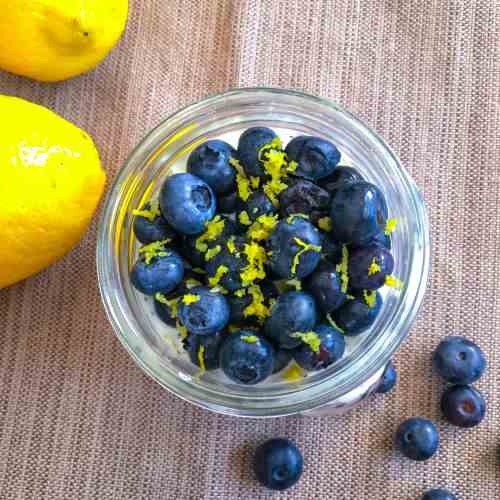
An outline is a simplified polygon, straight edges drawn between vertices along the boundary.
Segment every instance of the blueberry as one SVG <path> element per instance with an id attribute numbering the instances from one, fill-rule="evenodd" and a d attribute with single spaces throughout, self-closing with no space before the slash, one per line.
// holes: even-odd
<path id="1" fill-rule="evenodd" d="M 179 247 L 179 251 L 184 258 L 188 261 L 190 265 L 200 268 L 204 268 L 205 264 L 205 253 L 200 251 L 196 247 L 196 241 L 200 235 L 192 236 L 188 236 L 184 235 L 180 241 Z"/>
<path id="2" fill-rule="evenodd" d="M 339 330 L 332 326 L 324 324 L 315 326 L 314 331 L 305 333 L 301 338 L 302 343 L 294 352 L 294 358 L 299 365 L 303 368 L 310 371 L 324 369 L 339 360 L 343 355 L 345 351 L 345 341 L 343 335 Z"/>
<path id="3" fill-rule="evenodd" d="M 397 379 L 397 374 L 396 370 L 392 361 L 390 361 L 387 365 L 383 374 L 382 378 L 378 387 L 376 390 L 377 393 L 385 394 L 392 390 L 396 383 Z"/>
<path id="4" fill-rule="evenodd" d="M 364 180 L 360 173 L 352 167 L 344 166 L 337 166 L 332 174 L 319 180 L 317 184 L 332 195 L 334 195 L 340 186 L 344 184 L 352 183 L 362 181 Z"/>
<path id="5" fill-rule="evenodd" d="M 235 382 L 247 385 L 254 385 L 264 380 L 272 373 L 274 361 L 274 350 L 270 343 L 264 338 L 260 336 L 253 330 L 241 330 L 227 336 L 220 350 L 220 365 L 226 376 Z"/>
<path id="6" fill-rule="evenodd" d="M 275 349 L 275 353 L 273 365 L 273 369 L 272 373 L 274 374 L 279 372 L 285 368 L 290 362 L 293 356 L 293 351 L 284 349 Z"/>
<path id="7" fill-rule="evenodd" d="M 227 214 L 234 213 L 237 209 L 239 205 L 240 199 L 236 190 L 227 194 L 219 195 L 217 199 L 217 208 L 220 213 Z"/>
<path id="8" fill-rule="evenodd" d="M 433 489 L 428 491 L 422 496 L 421 500 L 457 500 L 457 497 L 448 490 L 447 489 L 443 489 L 439 488 L 441 489 Z"/>
<path id="9" fill-rule="evenodd" d="M 146 203 L 139 212 L 134 219 L 133 228 L 135 236 L 141 243 L 146 244 L 152 243 L 156 241 L 170 240 L 174 240 L 176 236 L 176 232 L 175 231 L 162 216 L 159 210 L 151 209 L 151 203 Z M 144 215 L 140 215 L 141 211 Z"/>
<path id="10" fill-rule="evenodd" d="M 271 314 L 267 319 L 264 327 L 266 335 L 278 344 L 281 348 L 292 349 L 300 345 L 301 341 L 299 337 L 295 336 L 296 332 L 308 332 L 313 330 L 317 319 L 315 302 L 313 298 L 310 294 L 299 291 L 289 291 L 281 294 L 271 309 Z"/>
<path id="11" fill-rule="evenodd" d="M 377 187 L 367 182 L 344 183 L 332 197 L 331 210 L 332 232 L 339 241 L 352 244 L 356 246 L 362 246 L 368 242 L 385 226 L 388 215 L 387 206 L 383 195 Z"/>
<path id="12" fill-rule="evenodd" d="M 186 327 L 189 332 L 199 335 L 211 335 L 223 329 L 229 321 L 230 311 L 228 303 L 226 299 L 222 294 L 211 291 L 208 287 L 199 286 L 191 289 L 183 298 L 179 300 L 178 313 L 181 324 Z M 195 300 L 188 300 L 188 297 Z"/>
<path id="13" fill-rule="evenodd" d="M 187 171 L 205 181 L 212 189 L 214 193 L 218 195 L 227 193 L 235 189 L 235 184 L 236 174 L 234 168 L 230 165 L 229 160 L 236 157 L 236 152 L 234 148 L 226 142 L 219 140 L 210 140 L 195 148 L 188 158 L 187 167 Z"/>
<path id="14" fill-rule="evenodd" d="M 294 277 L 301 279 L 313 272 L 320 260 L 321 240 L 318 229 L 313 226 L 310 222 L 301 217 L 296 216 L 292 216 L 284 220 L 281 220 L 276 226 L 268 240 L 268 244 L 271 251 L 269 264 L 272 271 L 282 278 L 288 279 Z"/>
<path id="15" fill-rule="evenodd" d="M 340 262 L 342 254 L 342 245 L 329 233 L 321 231 L 320 232 L 322 251 L 322 256 L 330 262 L 334 264 L 338 264 Z"/>
<path id="16" fill-rule="evenodd" d="M 279 295 L 279 291 L 275 284 L 269 279 L 265 279 L 259 283 L 260 288 L 264 296 L 267 301 L 272 298 L 276 299 Z"/>
<path id="17" fill-rule="evenodd" d="M 346 295 L 342 290 L 342 283 L 339 274 L 336 270 L 335 265 L 323 261 L 307 279 L 305 283 L 305 288 L 313 295 L 319 310 L 325 314 L 332 312 L 342 306 L 346 300 Z"/>
<path id="18" fill-rule="evenodd" d="M 234 323 L 239 324 L 246 322 L 249 318 L 246 317 L 244 313 L 245 309 L 252 303 L 252 297 L 250 294 L 246 294 L 241 297 L 233 294 L 234 295 L 228 295 L 227 298 L 230 308 L 230 323 Z"/>
<path id="19" fill-rule="evenodd" d="M 304 179 L 299 179 L 279 194 L 280 213 L 283 218 L 293 214 L 303 214 L 308 215 L 313 222 L 324 216 L 328 216 L 330 197 L 329 193 L 313 183 Z"/>
<path id="20" fill-rule="evenodd" d="M 426 419 L 415 417 L 402 422 L 398 428 L 395 441 L 396 445 L 400 452 L 408 458 L 418 461 L 423 461 L 432 457 L 438 449 L 439 443 L 439 435 L 436 426 L 430 421 Z"/>
<path id="21" fill-rule="evenodd" d="M 238 151 L 238 156 L 247 175 L 261 177 L 265 175 L 262 163 L 259 158 L 259 152 L 264 145 L 269 144 L 277 137 L 276 133 L 271 129 L 263 127 L 254 127 L 246 130 L 239 138 Z"/>
<path id="22" fill-rule="evenodd" d="M 219 368 L 219 355 L 221 346 L 226 334 L 221 332 L 217 332 L 211 336 L 190 334 L 183 340 L 183 348 L 188 352 L 191 362 L 202 369 L 209 370 L 214 370 Z"/>
<path id="23" fill-rule="evenodd" d="M 271 215 L 275 213 L 276 209 L 267 195 L 261 191 L 257 191 L 252 193 L 246 202 L 240 203 L 236 214 L 236 218 L 241 224 L 242 222 L 241 214 L 245 212 L 248 217 L 248 222 L 251 223 L 253 222 L 262 215 Z M 246 231 L 250 224 L 242 224 L 242 229 Z"/>
<path id="24" fill-rule="evenodd" d="M 339 327 L 343 330 L 345 335 L 352 336 L 357 336 L 372 326 L 382 306 L 382 296 L 377 292 L 371 292 L 369 295 L 372 305 L 368 305 L 365 297 L 357 297 L 348 301 L 334 313 L 334 318 Z"/>
<path id="25" fill-rule="evenodd" d="M 315 181 L 332 174 L 340 160 L 341 154 L 334 144 L 326 140 L 317 137 L 303 136 L 299 136 L 291 140 L 286 149 L 286 153 L 289 160 L 297 162 L 298 166 L 294 173 L 297 176 Z"/>
<path id="26" fill-rule="evenodd" d="M 172 226 L 178 231 L 187 235 L 193 235 L 201 233 L 205 230 L 205 224 L 214 217 L 216 206 L 215 196 L 210 186 L 201 179 L 189 173 L 171 175 L 167 178 L 162 187 L 160 195 L 160 206 L 163 215 Z"/>
<path id="27" fill-rule="evenodd" d="M 482 375 L 486 368 L 486 360 L 484 355 L 480 348 L 474 343 L 461 336 L 450 336 L 442 340 L 434 352 L 432 359 L 434 369 L 438 372 L 440 376 L 448 382 L 455 384 L 470 384 L 476 382 Z"/>
<path id="28" fill-rule="evenodd" d="M 267 488 L 274 490 L 284 490 L 289 488 L 295 484 L 300 478 L 303 470 L 303 460 L 301 452 L 289 439 L 275 438 L 267 441 L 259 446 L 255 452 L 253 464 L 255 474 L 259 482 Z"/>
<path id="29" fill-rule="evenodd" d="M 176 288 L 183 279 L 184 271 L 183 261 L 177 253 L 163 246 L 158 248 L 155 255 L 145 258 L 140 258 L 134 265 L 130 274 L 131 282 L 136 289 L 146 295 L 153 295 L 157 293 L 162 293 L 167 294 Z"/>
<path id="30" fill-rule="evenodd" d="M 373 243 L 381 245 L 389 250 L 393 249 L 392 248 L 392 243 L 391 238 L 389 235 L 385 234 L 384 230 L 380 229 L 375 236 L 371 239 L 370 243 Z"/>
<path id="31" fill-rule="evenodd" d="M 172 303 L 167 302 L 167 298 L 164 302 L 163 297 L 160 301 L 155 298 L 154 303 L 155 312 L 160 319 L 166 324 L 173 327 L 176 325 L 176 315 L 173 310 Z M 177 299 L 172 299 L 175 301 Z"/>
<path id="32" fill-rule="evenodd" d="M 457 385 L 448 388 L 442 395 L 441 404 L 441 409 L 444 416 L 451 424 L 464 428 L 469 428 L 478 425 L 484 418 L 486 411 L 486 404 L 482 395 L 478 390 L 471 386 L 465 385 Z"/>
<path id="33" fill-rule="evenodd" d="M 349 258 L 348 270 L 350 287 L 355 290 L 374 290 L 383 286 L 387 276 L 391 275 L 394 269 L 394 260 L 389 250 L 382 246 L 375 244 L 367 245 L 369 246 L 357 248 L 351 251 Z"/>

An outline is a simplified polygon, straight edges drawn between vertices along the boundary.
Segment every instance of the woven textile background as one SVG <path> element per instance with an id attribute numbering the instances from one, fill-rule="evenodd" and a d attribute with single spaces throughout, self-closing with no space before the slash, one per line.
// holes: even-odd
<path id="1" fill-rule="evenodd" d="M 59 85 L 43 85 L 0 73 L 0 92 L 24 97 L 52 108 L 90 132 L 98 145 L 111 180 L 134 145 L 154 126 L 179 107 L 231 87 L 265 85 L 298 89 L 337 100 L 372 126 L 391 144 L 424 192 L 430 212 L 433 242 L 433 273 L 426 300 L 410 337 L 395 359 L 401 377 L 396 390 L 386 397 L 376 397 L 343 418 L 289 418 L 265 421 L 239 420 L 211 414 L 187 404 L 163 391 L 136 368 L 111 331 L 100 302 L 95 275 L 95 223 L 71 255 L 39 275 L 0 293 L 0 499 L 118 499 L 199 500 L 280 498 L 357 500 L 418 499 L 425 488 L 445 484 L 464 500 L 500 499 L 500 369 L 500 0 L 132 0 L 128 30 L 122 42 L 94 73 Z M 488 355 L 490 369 L 479 385 L 489 399 L 488 420 L 472 431 L 455 430 L 441 423 L 442 445 L 436 457 L 423 465 L 400 459 L 391 449 L 392 433 L 400 420 L 417 414 L 439 420 L 438 399 L 443 386 L 429 368 L 430 353 L 441 336 L 461 332 L 479 342 Z M 270 495 L 251 479 L 249 460 L 255 444 L 272 436 L 291 436 L 305 452 L 305 473 L 299 485 L 287 493 Z"/>

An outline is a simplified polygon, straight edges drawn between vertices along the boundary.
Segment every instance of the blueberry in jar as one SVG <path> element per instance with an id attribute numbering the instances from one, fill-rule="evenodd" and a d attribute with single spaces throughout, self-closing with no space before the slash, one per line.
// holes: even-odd
<path id="1" fill-rule="evenodd" d="M 293 175 L 316 181 L 333 173 L 340 160 L 341 154 L 335 145 L 329 141 L 318 137 L 306 136 L 298 136 L 290 141 L 285 150 L 289 161 L 293 161 L 297 163 L 297 167 Z"/>
<path id="2" fill-rule="evenodd" d="M 238 156 L 245 171 L 248 176 L 261 177 L 265 175 L 262 159 L 262 152 L 264 146 L 272 144 L 278 137 L 274 131 L 265 127 L 254 127 L 248 129 L 240 136 L 238 146 Z"/>
<path id="3" fill-rule="evenodd" d="M 437 451 L 439 444 L 439 435 L 436 426 L 430 421 L 423 418 L 415 417 L 407 420 L 401 423 L 397 430 L 395 441 L 396 446 L 403 455 L 415 461 L 424 461 L 432 457 Z"/>
<path id="4" fill-rule="evenodd" d="M 133 225 L 134 236 L 143 244 L 148 244 L 157 241 L 167 240 L 172 241 L 176 238 L 177 235 L 175 231 L 162 216 L 157 203 L 151 203 L 147 202 L 140 210 L 135 210 L 134 213 L 135 217 Z"/>
<path id="5" fill-rule="evenodd" d="M 340 186 L 344 184 L 352 183 L 362 181 L 364 180 L 362 176 L 355 168 L 346 166 L 337 166 L 333 172 L 333 173 L 323 178 L 318 181 L 318 185 L 325 190 L 331 195 L 334 195 Z"/>
<path id="6" fill-rule="evenodd" d="M 164 242 L 158 241 L 142 247 L 139 251 L 140 257 L 131 270 L 130 277 L 133 286 L 140 292 L 147 295 L 153 295 L 157 293 L 162 293 L 167 294 L 174 290 L 182 281 L 184 273 L 184 267 L 182 259 L 177 253 L 165 246 Z"/>
<path id="7" fill-rule="evenodd" d="M 378 244 L 384 247 L 390 251 L 392 248 L 392 243 L 391 238 L 389 234 L 388 233 L 387 235 L 385 230 L 379 230 L 375 236 L 371 239 L 370 243 Z"/>
<path id="8" fill-rule="evenodd" d="M 370 244 L 366 246 L 357 248 L 351 251 L 349 258 L 348 268 L 349 282 L 350 287 L 355 290 L 375 290 L 383 286 L 387 277 L 392 274 L 394 267 L 394 260 L 389 250 L 381 245 L 374 244 Z"/>
<path id="9" fill-rule="evenodd" d="M 301 452 L 298 449 L 290 440 L 281 438 L 277 438 L 269 440 L 262 444 L 256 449 L 254 457 L 253 466 L 255 474 L 259 482 L 267 488 L 278 491 L 287 489 L 294 485 L 300 479 L 303 469 L 303 460 Z"/>
<path id="10" fill-rule="evenodd" d="M 282 217 L 287 217 L 294 214 L 301 214 L 308 215 L 311 221 L 315 222 L 321 218 L 329 215 L 328 212 L 330 201 L 330 197 L 329 193 L 312 182 L 304 179 L 299 179 L 292 183 L 284 190 L 279 195 L 280 213 Z"/>
<path id="11" fill-rule="evenodd" d="M 212 189 L 216 195 L 225 194 L 235 189 L 235 185 L 236 173 L 229 161 L 237 156 L 234 148 L 223 140 L 210 140 L 195 148 L 188 158 L 187 165 L 187 171 L 205 181 Z"/>
<path id="12" fill-rule="evenodd" d="M 178 298 L 168 299 L 162 294 L 155 296 L 154 304 L 154 308 L 157 315 L 164 323 L 168 325 L 173 327 L 176 325 L 177 317 L 177 306 Z"/>
<path id="13" fill-rule="evenodd" d="M 160 195 L 160 206 L 162 214 L 166 219 L 178 232 L 188 235 L 194 235 L 202 233 L 205 229 L 205 224 L 213 218 L 216 210 L 216 201 L 214 193 L 208 184 L 198 177 L 188 173 L 182 173 L 173 175 L 167 178 L 162 187 Z"/>
<path id="14" fill-rule="evenodd" d="M 230 311 L 228 303 L 225 297 L 220 293 L 212 291 L 207 287 L 200 286 L 193 288 L 179 300 L 178 311 L 179 320 L 184 327 L 191 333 L 198 335 L 212 335 L 221 330 L 229 323 Z"/>
<path id="15" fill-rule="evenodd" d="M 484 398 L 480 392 L 472 386 L 464 385 L 456 385 L 450 387 L 443 393 L 441 401 L 441 408 L 443 415 L 447 421 L 456 426 L 464 428 L 470 428 L 478 425 L 484 419 L 486 412 L 486 404 Z"/>
<path id="16" fill-rule="evenodd" d="M 432 359 L 433 367 L 445 381 L 455 384 L 470 384 L 476 382 L 482 375 L 486 368 L 486 358 L 480 348 L 473 342 L 468 340 L 462 336 L 449 336 L 442 340 L 434 352 Z"/>
<path id="17" fill-rule="evenodd" d="M 386 225 L 388 214 L 386 202 L 380 190 L 372 184 L 365 182 L 356 182 L 342 185 L 332 197 L 331 208 L 332 232 L 339 241 L 357 246 L 362 246 L 366 244 Z"/>
<path id="18" fill-rule="evenodd" d="M 239 205 L 240 199 L 237 191 L 232 191 L 226 194 L 218 195 L 216 204 L 218 211 L 223 214 L 229 214 L 234 213 L 237 209 Z"/>
<path id="19" fill-rule="evenodd" d="M 241 202 L 236 212 L 236 218 L 242 227 L 242 229 L 246 231 L 250 225 L 263 215 L 271 215 L 275 213 L 276 209 L 267 195 L 261 191 L 256 191 L 250 195 L 246 202 Z"/>
<path id="20" fill-rule="evenodd" d="M 187 352 L 192 363 L 204 370 L 214 370 L 219 368 L 219 355 L 221 346 L 226 334 L 217 331 L 214 335 L 197 335 L 190 333 L 182 342 L 184 348 Z"/>
<path id="21" fill-rule="evenodd" d="M 333 316 L 338 326 L 341 328 L 345 335 L 352 336 L 357 336 L 372 326 L 382 306 L 382 297 L 378 292 L 370 291 L 365 291 L 363 295 L 347 301 L 344 305 L 334 312 Z"/>
<path id="22" fill-rule="evenodd" d="M 394 365 L 391 360 L 387 365 L 385 369 L 381 380 L 376 390 L 377 393 L 383 394 L 387 393 L 391 391 L 395 385 L 397 381 L 397 373 Z"/>
<path id="23" fill-rule="evenodd" d="M 235 382 L 246 385 L 254 385 L 264 380 L 272 373 L 274 362 L 274 350 L 269 341 L 262 337 L 256 332 L 252 330 L 239 330 L 241 331 L 227 335 L 220 350 L 220 366 L 227 377 Z"/>
<path id="24" fill-rule="evenodd" d="M 322 250 L 321 254 L 326 260 L 334 264 L 338 264 L 340 262 L 342 255 L 342 245 L 334 237 L 331 233 L 320 231 L 321 243 Z"/>
<path id="25" fill-rule="evenodd" d="M 324 324 L 319 324 L 311 332 L 296 332 L 294 335 L 300 338 L 301 344 L 298 348 L 294 350 L 294 359 L 301 367 L 309 371 L 316 371 L 326 368 L 340 359 L 341 359 L 345 351 L 345 339 L 341 332 L 333 326 Z"/>
<path id="26" fill-rule="evenodd" d="M 342 281 L 340 275 L 337 271 L 335 265 L 327 262 L 321 262 L 313 273 L 307 277 L 305 284 L 305 289 L 309 291 L 313 296 L 316 302 L 318 309 L 325 314 L 331 313 L 343 305 L 347 299 L 346 294 L 342 290 Z"/>
<path id="27" fill-rule="evenodd" d="M 270 250 L 269 266 L 274 273 L 284 279 L 296 278 L 301 279 L 312 273 L 320 261 L 321 251 L 321 241 L 319 230 L 307 220 L 300 216 L 296 215 L 292 215 L 287 218 L 282 220 L 277 224 L 268 240 L 268 246 Z"/>
<path id="28" fill-rule="evenodd" d="M 284 349 L 278 349 L 275 349 L 275 353 L 273 365 L 273 374 L 277 373 L 281 371 L 289 364 L 293 357 L 293 351 Z"/>
<path id="29" fill-rule="evenodd" d="M 317 319 L 316 308 L 314 300 L 310 294 L 300 291 L 289 291 L 281 294 L 271 309 L 271 314 L 267 319 L 264 326 L 265 334 L 276 343 L 280 347 L 286 349 L 292 349 L 301 345 L 301 339 L 294 334 L 297 332 L 307 332 L 313 330 Z"/>
<path id="30" fill-rule="evenodd" d="M 433 489 L 428 491 L 422 496 L 421 500 L 457 500 L 457 497 L 448 490 L 439 488 L 440 489 Z"/>

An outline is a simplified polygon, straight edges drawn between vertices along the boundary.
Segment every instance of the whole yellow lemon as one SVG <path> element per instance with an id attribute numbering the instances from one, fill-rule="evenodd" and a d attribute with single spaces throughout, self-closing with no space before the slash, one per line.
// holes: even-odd
<path id="1" fill-rule="evenodd" d="M 41 81 L 61 81 L 89 71 L 102 61 L 119 40 L 125 27 L 128 14 L 128 0 L 3 0 L 1 5 L 0 26 L 0 69 Z"/>
<path id="2" fill-rule="evenodd" d="M 103 191 L 106 177 L 101 165 L 98 153 L 91 138 L 83 131 L 49 110 L 21 99 L 0 95 L 0 264 L 0 288 L 13 284 L 41 270 L 64 255 L 78 242 L 89 223 Z"/>

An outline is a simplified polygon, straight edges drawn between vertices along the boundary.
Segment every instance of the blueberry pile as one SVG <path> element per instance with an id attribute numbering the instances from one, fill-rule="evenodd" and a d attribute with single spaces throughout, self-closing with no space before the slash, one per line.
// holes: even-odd
<path id="1" fill-rule="evenodd" d="M 378 290 L 384 286 L 398 287 L 402 284 L 393 276 L 394 262 L 391 252 L 391 236 L 397 221 L 388 217 L 388 208 L 382 192 L 352 167 L 338 166 L 342 155 L 334 144 L 321 138 L 306 136 L 295 137 L 284 147 L 280 138 L 270 128 L 254 127 L 241 134 L 237 149 L 222 140 L 210 140 L 196 147 L 187 159 L 187 173 L 168 176 L 161 189 L 158 200 L 151 200 L 135 212 L 134 233 L 141 244 L 139 257 L 131 272 L 131 282 L 138 291 L 153 297 L 157 316 L 167 324 L 177 327 L 191 361 L 203 370 L 221 369 L 234 382 L 247 385 L 259 383 L 272 374 L 285 369 L 293 359 L 301 370 L 312 371 L 323 370 L 344 356 L 346 336 L 358 336 L 373 324 L 384 301 Z M 386 392 L 394 385 L 395 373 L 389 371 L 380 392 Z"/>

